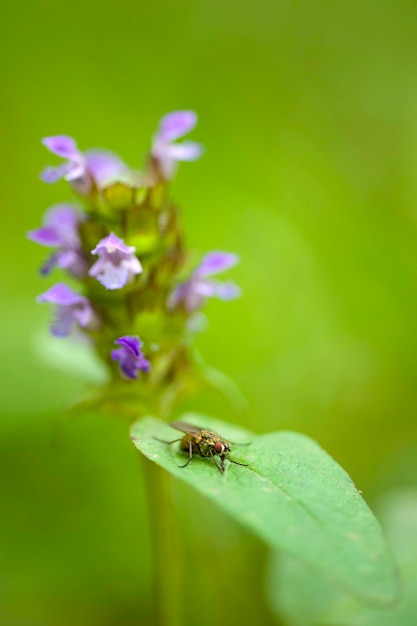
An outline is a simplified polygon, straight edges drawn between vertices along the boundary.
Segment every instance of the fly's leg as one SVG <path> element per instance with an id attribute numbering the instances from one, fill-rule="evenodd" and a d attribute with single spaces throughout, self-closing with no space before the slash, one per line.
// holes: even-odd
<path id="1" fill-rule="evenodd" d="M 210 456 L 214 464 L 219 471 L 223 474 L 224 472 L 224 464 L 223 462 L 221 466 L 219 466 L 215 458 L 215 456 L 211 451 Z"/>
<path id="2" fill-rule="evenodd" d="M 232 441 L 228 439 L 228 443 L 234 445 L 247 446 L 251 444 L 252 443 L 251 441 L 247 442 L 238 442 Z"/>
<path id="3" fill-rule="evenodd" d="M 160 442 L 165 443 L 170 445 L 171 444 L 175 443 L 179 441 L 181 441 L 182 437 L 179 438 L 171 441 L 163 440 L 157 437 L 154 437 L 154 439 Z"/>
<path id="4" fill-rule="evenodd" d="M 189 444 L 189 458 L 187 462 L 183 465 L 182 465 L 178 467 L 185 468 L 191 462 L 192 458 L 192 442 L 190 439 Z"/>
<path id="5" fill-rule="evenodd" d="M 230 462 L 234 464 L 246 467 L 248 467 L 248 464 L 241 463 L 236 461 L 229 457 L 228 459 L 229 461 Z"/>
<path id="6" fill-rule="evenodd" d="M 225 471 L 225 455 L 221 455 L 221 470 L 223 474 Z"/>

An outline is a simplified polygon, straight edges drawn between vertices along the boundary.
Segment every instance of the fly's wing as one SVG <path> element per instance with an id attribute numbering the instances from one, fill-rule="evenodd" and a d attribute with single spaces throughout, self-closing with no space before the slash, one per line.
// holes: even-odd
<path id="1" fill-rule="evenodd" d="M 179 421 L 175 421 L 170 423 L 170 426 L 187 434 L 193 435 L 198 436 L 196 435 L 201 435 L 201 428 L 198 427 L 184 422 Z"/>

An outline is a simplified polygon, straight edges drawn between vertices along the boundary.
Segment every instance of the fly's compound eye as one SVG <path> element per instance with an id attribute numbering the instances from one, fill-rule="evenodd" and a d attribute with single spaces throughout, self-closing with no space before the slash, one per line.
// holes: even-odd
<path id="1" fill-rule="evenodd" d="M 224 449 L 224 445 L 220 442 L 216 442 L 214 446 L 214 450 L 216 454 L 220 455 L 223 453 Z"/>

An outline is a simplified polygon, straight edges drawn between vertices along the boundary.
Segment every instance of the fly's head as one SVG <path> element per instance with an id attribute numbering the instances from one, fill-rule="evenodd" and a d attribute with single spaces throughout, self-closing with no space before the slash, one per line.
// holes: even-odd
<path id="1" fill-rule="evenodd" d="M 214 443 L 213 450 L 214 454 L 215 454 L 219 456 L 224 457 L 229 453 L 230 453 L 230 447 L 229 443 L 225 440 L 219 440 Z"/>

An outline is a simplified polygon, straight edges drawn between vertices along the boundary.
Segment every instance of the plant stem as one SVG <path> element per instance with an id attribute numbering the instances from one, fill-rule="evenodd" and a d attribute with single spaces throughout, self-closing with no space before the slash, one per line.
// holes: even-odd
<path id="1" fill-rule="evenodd" d="M 156 464 L 144 458 L 144 471 L 146 486 L 152 548 L 154 600 L 154 623 L 158 626 L 182 626 L 181 601 L 182 597 L 181 590 L 182 586 L 181 557 L 179 550 L 179 542 L 178 531 L 170 488 L 170 477 L 168 473 Z"/>

